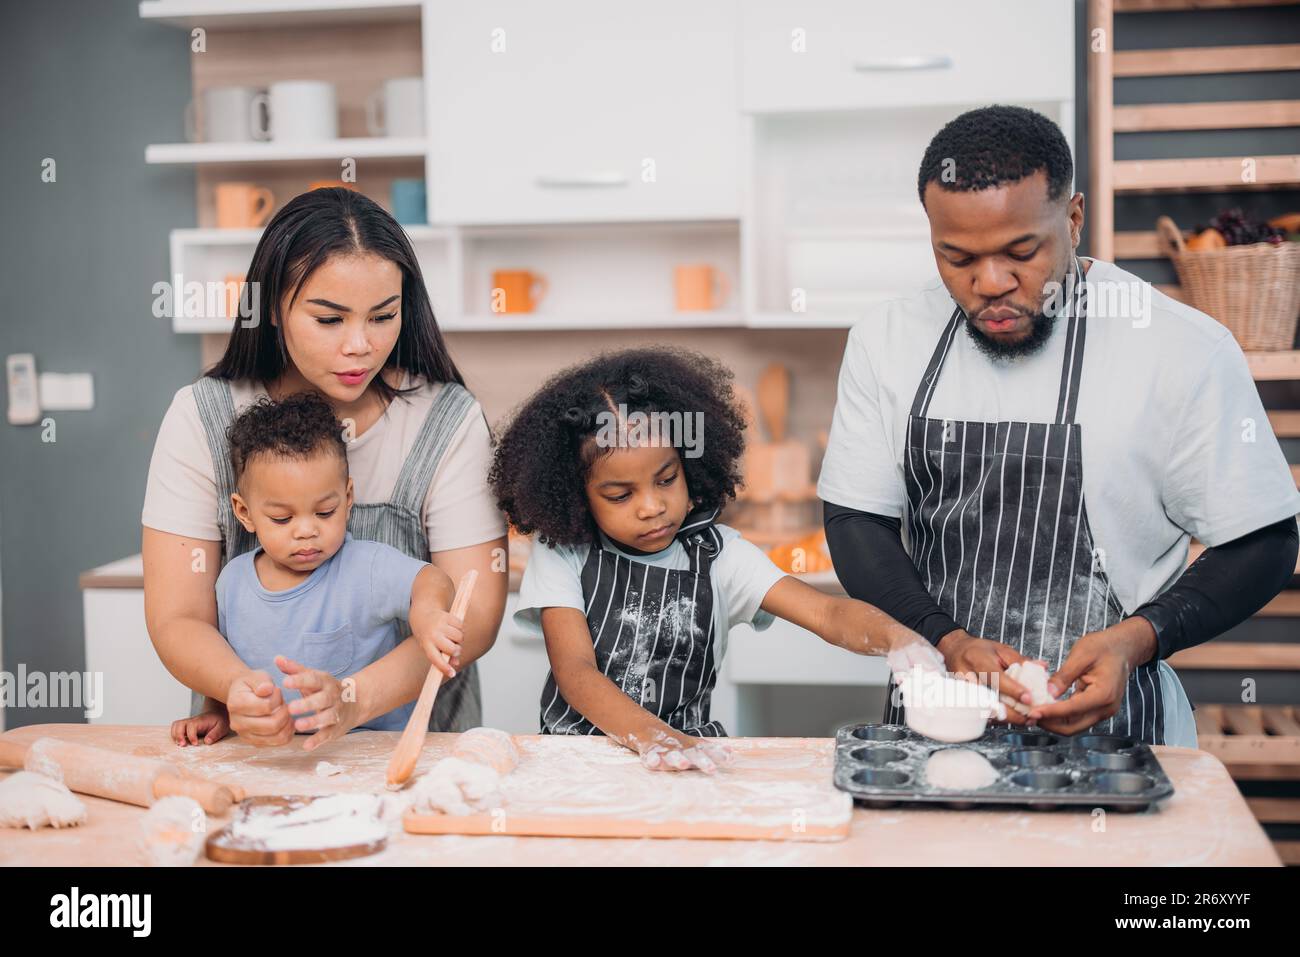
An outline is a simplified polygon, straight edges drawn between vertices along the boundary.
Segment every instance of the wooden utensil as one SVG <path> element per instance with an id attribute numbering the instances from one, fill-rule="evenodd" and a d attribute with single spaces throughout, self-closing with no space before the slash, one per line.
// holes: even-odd
<path id="1" fill-rule="evenodd" d="M 435 698 L 442 679 L 442 671 L 431 664 L 419 698 L 389 762 L 386 778 L 387 785 L 391 788 L 399 787 L 409 780 L 418 760 L 423 744 Z M 463 622 L 478 573 L 476 569 L 471 569 L 462 578 L 457 588 L 450 611 Z"/>
<path id="2" fill-rule="evenodd" d="M 216 781 L 182 774 L 167 763 L 146 758 L 64 741 L 50 737 L 41 737 L 27 745 L 0 737 L 0 766 L 17 767 L 40 773 L 59 772 L 65 785 L 72 791 L 149 808 L 159 798 L 176 795 L 192 797 L 210 814 L 225 815 L 237 797 L 231 788 Z"/>

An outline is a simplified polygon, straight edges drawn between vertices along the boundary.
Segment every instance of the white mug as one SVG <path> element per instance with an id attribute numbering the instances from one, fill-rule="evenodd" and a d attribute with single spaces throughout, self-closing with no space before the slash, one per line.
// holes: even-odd
<path id="1" fill-rule="evenodd" d="M 212 87 L 202 93 L 200 115 L 196 123 L 194 100 L 187 104 L 185 111 L 186 134 L 189 141 L 216 142 L 246 142 L 255 139 L 253 109 L 255 98 L 259 91 L 251 87 Z"/>
<path id="2" fill-rule="evenodd" d="M 374 92 L 366 101 L 366 118 L 369 131 L 372 136 L 406 137 L 423 137 L 424 130 L 423 77 L 411 76 L 387 80 L 382 88 Z"/>
<path id="3" fill-rule="evenodd" d="M 338 135 L 338 119 L 335 89 L 332 83 L 321 81 L 294 80 L 275 83 L 269 87 L 269 93 L 257 96 L 254 100 L 254 138 L 273 140 L 279 142 L 313 142 L 336 139 Z"/>

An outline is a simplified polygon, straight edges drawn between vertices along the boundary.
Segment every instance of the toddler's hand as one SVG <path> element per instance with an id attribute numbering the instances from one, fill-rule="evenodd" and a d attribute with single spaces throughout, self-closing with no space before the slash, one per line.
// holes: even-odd
<path id="1" fill-rule="evenodd" d="M 688 770 L 697 769 L 710 775 L 731 762 L 733 755 L 729 748 L 715 739 L 697 738 L 686 735 L 655 730 L 646 739 L 630 734 L 626 744 L 638 752 L 644 767 L 653 770 Z"/>
<path id="2" fill-rule="evenodd" d="M 284 656 L 277 656 L 274 663 L 286 676 L 283 687 L 300 691 L 301 697 L 288 703 L 288 712 L 294 717 L 293 730 L 300 733 L 315 731 L 303 744 L 304 750 L 311 751 L 345 734 L 358 723 L 359 713 L 355 693 L 345 693 L 349 688 L 356 690 L 351 678 L 346 684 L 327 672 L 309 668 Z"/>
<path id="3" fill-rule="evenodd" d="M 456 676 L 455 668 L 459 666 L 464 624 L 462 620 L 444 609 L 437 609 L 421 617 L 418 623 L 412 622 L 413 632 L 433 666 L 438 668 L 448 679 Z"/>
<path id="4" fill-rule="evenodd" d="M 197 745 L 201 739 L 204 744 L 214 744 L 229 734 L 230 725 L 227 713 L 223 710 L 211 711 L 174 721 L 171 726 L 171 737 L 178 746 Z"/>

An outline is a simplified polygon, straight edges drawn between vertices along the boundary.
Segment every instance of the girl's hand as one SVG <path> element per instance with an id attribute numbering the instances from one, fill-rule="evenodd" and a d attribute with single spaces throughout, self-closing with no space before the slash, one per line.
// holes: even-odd
<path id="1" fill-rule="evenodd" d="M 707 774 L 713 774 L 720 768 L 730 764 L 733 757 L 731 749 L 714 739 L 692 737 L 684 734 L 656 729 L 644 735 L 630 734 L 624 744 L 640 754 L 642 765 L 651 770 L 700 770 Z"/>
<path id="2" fill-rule="evenodd" d="M 178 746 L 197 745 L 201 739 L 203 744 L 212 745 L 229 734 L 231 721 L 223 707 L 220 711 L 210 711 L 191 717 L 175 720 L 171 726 L 171 737 Z"/>
<path id="3" fill-rule="evenodd" d="M 265 671 L 251 671 L 232 680 L 226 698 L 226 705 L 231 729 L 243 740 L 257 747 L 274 747 L 286 744 L 291 740 L 294 732 L 293 721 L 280 690 Z"/>
<path id="4" fill-rule="evenodd" d="M 886 660 L 892 672 L 896 675 L 908 673 L 916 669 L 939 673 L 947 672 L 943 655 L 926 639 L 909 629 L 902 629 L 891 642 L 891 646 L 886 656 Z"/>
<path id="5" fill-rule="evenodd" d="M 354 682 L 344 683 L 327 672 L 309 668 L 283 656 L 276 656 L 275 663 L 287 676 L 284 682 L 284 688 L 298 690 L 302 697 L 289 703 L 288 712 L 295 717 L 292 727 L 295 732 L 317 732 L 304 742 L 303 750 L 312 751 L 347 733 L 360 721 Z"/>
<path id="6" fill-rule="evenodd" d="M 413 614 L 411 623 L 414 634 L 433 666 L 439 669 L 447 678 L 454 678 L 459 665 L 461 648 L 464 638 L 462 620 L 444 609 L 436 609 L 418 617 Z"/>

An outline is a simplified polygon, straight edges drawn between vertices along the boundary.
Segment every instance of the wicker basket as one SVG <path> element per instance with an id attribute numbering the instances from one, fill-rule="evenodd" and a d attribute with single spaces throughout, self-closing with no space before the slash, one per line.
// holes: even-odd
<path id="1" fill-rule="evenodd" d="M 1156 224 L 1160 248 L 1173 261 L 1186 301 L 1225 325 L 1246 351 L 1274 351 L 1291 349 L 1294 343 L 1300 311 L 1300 242 L 1284 242 L 1279 245 L 1260 243 L 1199 251 L 1187 251 L 1182 233 L 1169 217 L 1161 215 Z"/>

